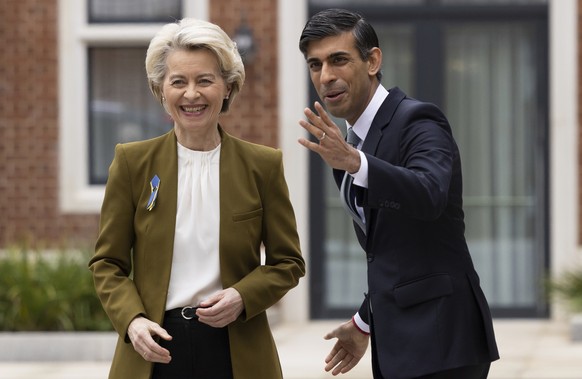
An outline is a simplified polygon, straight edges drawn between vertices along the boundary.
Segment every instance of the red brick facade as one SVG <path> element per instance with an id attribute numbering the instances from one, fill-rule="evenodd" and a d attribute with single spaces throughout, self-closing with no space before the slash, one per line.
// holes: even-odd
<path id="1" fill-rule="evenodd" d="M 246 81 L 241 92 L 235 100 L 229 114 L 222 117 L 221 124 L 229 131 L 247 140 L 275 147 L 278 143 L 278 124 L 277 49 L 277 1 L 269 0 L 247 0 L 234 2 L 227 0 L 214 0 L 209 2 L 210 6 L 210 20 L 221 26 L 230 36 L 234 36 L 236 29 L 240 26 L 242 14 L 246 16 L 246 24 L 252 27 L 256 47 L 254 59 L 251 63 L 245 65 L 246 73 Z"/>
<path id="2" fill-rule="evenodd" d="M 59 189 L 58 18 L 57 0 L 1 0 L 0 6 L 0 249 L 25 242 L 40 247 L 83 247 L 94 243 L 98 227 L 98 214 L 76 215 L 61 214 L 58 203 Z M 228 0 L 214 0 L 209 3 L 211 20 L 222 26 L 231 36 L 240 24 L 242 13 L 247 15 L 247 24 L 252 26 L 257 48 L 256 59 L 246 67 L 247 77 L 246 83 L 228 115 L 223 117 L 221 123 L 234 134 L 248 140 L 272 146 L 278 144 L 277 125 L 277 71 L 276 67 L 277 35 L 277 2 L 269 0 L 242 0 L 233 5 Z"/>

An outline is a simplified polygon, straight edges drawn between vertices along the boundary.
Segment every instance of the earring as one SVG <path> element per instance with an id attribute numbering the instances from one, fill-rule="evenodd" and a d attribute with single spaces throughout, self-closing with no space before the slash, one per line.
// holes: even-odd
<path id="1" fill-rule="evenodd" d="M 166 102 L 166 98 L 162 95 L 161 100 L 162 98 L 162 102 Z"/>
<path id="2" fill-rule="evenodd" d="M 228 100 L 229 99 L 229 95 L 226 95 L 225 98 L 225 100 Z"/>

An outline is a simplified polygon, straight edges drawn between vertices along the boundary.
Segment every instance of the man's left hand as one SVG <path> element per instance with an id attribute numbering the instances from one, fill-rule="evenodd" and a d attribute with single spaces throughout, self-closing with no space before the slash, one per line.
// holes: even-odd
<path id="1" fill-rule="evenodd" d="M 369 336 L 364 334 L 357 329 L 351 320 L 342 324 L 337 328 L 323 337 L 327 340 L 337 337 L 337 341 L 325 360 L 326 364 L 325 371 L 330 372 L 333 368 L 332 375 L 336 376 L 341 373 L 346 373 L 356 366 L 365 353 L 367 349 L 369 341 Z"/>

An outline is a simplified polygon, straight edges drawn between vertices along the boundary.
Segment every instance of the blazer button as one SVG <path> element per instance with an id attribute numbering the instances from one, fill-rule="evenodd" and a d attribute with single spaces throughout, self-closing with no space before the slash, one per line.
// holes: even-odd
<path id="1" fill-rule="evenodd" d="M 367 255 L 367 262 L 372 262 L 374 259 L 373 255 Z"/>

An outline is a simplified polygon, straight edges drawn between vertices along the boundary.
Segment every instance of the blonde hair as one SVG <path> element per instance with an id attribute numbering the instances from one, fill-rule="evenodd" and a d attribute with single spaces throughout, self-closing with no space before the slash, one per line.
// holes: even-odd
<path id="1" fill-rule="evenodd" d="M 191 18 L 185 18 L 177 22 L 164 25 L 150 42 L 145 59 L 145 65 L 149 87 L 154 96 L 163 106 L 162 93 L 163 82 L 167 72 L 166 60 L 170 52 L 182 49 L 188 50 L 202 48 L 209 50 L 216 56 L 222 76 L 226 83 L 231 89 L 229 97 L 223 101 L 222 112 L 227 112 L 234 98 L 241 89 L 245 79 L 245 72 L 241 57 L 234 42 L 230 38 L 220 27 L 212 23 Z"/>

